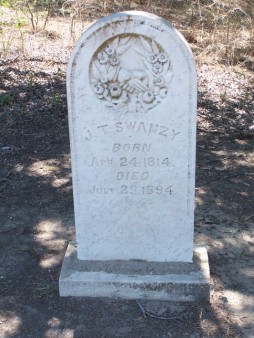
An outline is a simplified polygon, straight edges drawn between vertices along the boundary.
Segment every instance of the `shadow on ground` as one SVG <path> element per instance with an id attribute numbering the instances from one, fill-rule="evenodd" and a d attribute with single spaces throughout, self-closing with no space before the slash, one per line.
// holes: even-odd
<path id="1" fill-rule="evenodd" d="M 193 308 L 178 319 L 164 320 L 145 318 L 135 301 L 126 301 L 84 298 L 60 298 L 58 292 L 58 281 L 62 261 L 68 241 L 75 239 L 69 153 L 69 145 L 64 70 L 65 65 L 55 65 L 55 73 L 41 72 L 35 73 L 30 70 L 20 70 L 18 65 L 7 65 L 1 73 L 4 79 L 0 89 L 9 95 L 9 102 L 2 102 L 0 119 L 1 139 L 1 168 L 0 189 L 1 193 L 0 220 L 1 227 L 0 250 L 0 317 L 1 337 L 9 338 L 46 337 L 229 337 L 236 337 L 240 331 L 251 329 L 247 305 L 235 303 L 236 308 L 246 307 L 247 319 L 235 318 L 231 308 L 230 292 L 253 297 L 253 277 L 251 257 L 253 253 L 253 136 L 247 128 L 250 124 L 252 98 L 223 103 L 223 107 L 204 90 L 199 93 L 199 123 L 197 149 L 197 169 L 196 192 L 197 197 L 196 220 L 196 242 L 204 242 L 208 246 L 212 281 L 211 306 Z M 236 123 L 240 110 L 246 113 L 241 115 L 242 123 Z"/>

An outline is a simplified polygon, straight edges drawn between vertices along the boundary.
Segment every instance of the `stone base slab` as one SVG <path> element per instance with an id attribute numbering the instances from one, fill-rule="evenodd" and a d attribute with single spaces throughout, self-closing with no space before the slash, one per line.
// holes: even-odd
<path id="1" fill-rule="evenodd" d="M 69 243 L 63 263 L 59 282 L 60 296 L 71 296 L 104 297 L 122 299 L 133 299 L 178 302 L 194 302 L 209 303 L 210 297 L 210 275 L 207 251 L 204 245 L 194 245 L 193 263 L 179 263 L 136 261 L 82 261 L 77 259 L 77 251 L 75 243 Z"/>

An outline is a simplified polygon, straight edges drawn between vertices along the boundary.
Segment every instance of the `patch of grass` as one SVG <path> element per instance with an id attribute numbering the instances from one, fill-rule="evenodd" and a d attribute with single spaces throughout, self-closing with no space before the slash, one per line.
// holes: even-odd
<path id="1" fill-rule="evenodd" d="M 28 83 L 30 87 L 33 87 L 35 84 L 36 76 L 35 72 L 31 71 L 29 73 L 28 79 Z"/>
<path id="2" fill-rule="evenodd" d="M 12 100 L 12 98 L 10 94 L 8 93 L 4 93 L 6 94 L 0 94 L 0 105 L 10 105 Z"/>
<path id="3" fill-rule="evenodd" d="M 58 105 L 61 103 L 61 98 L 60 94 L 56 92 L 57 93 L 53 93 L 52 97 L 52 101 L 53 105 L 57 106 Z"/>
<path id="4" fill-rule="evenodd" d="M 56 292 L 58 289 L 57 285 L 53 283 L 37 283 L 34 289 L 35 293 L 35 296 L 40 297 L 42 297 Z"/>

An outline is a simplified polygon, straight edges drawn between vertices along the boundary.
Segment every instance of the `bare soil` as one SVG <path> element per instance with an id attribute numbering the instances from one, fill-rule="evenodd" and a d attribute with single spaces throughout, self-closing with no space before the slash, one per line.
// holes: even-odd
<path id="1" fill-rule="evenodd" d="M 254 273 L 253 264 L 254 242 L 253 172 L 254 163 L 253 72 L 245 67 L 227 67 L 217 64 L 198 64 L 198 117 L 195 242 L 205 243 L 208 248 L 212 282 L 211 305 L 206 307 L 193 307 L 177 318 L 165 320 L 145 316 L 136 302 L 102 299 L 76 298 L 59 298 L 58 282 L 61 265 L 68 242 L 75 239 L 74 221 L 65 81 L 66 68 L 71 49 L 59 35 L 47 33 L 26 33 L 25 38 L 33 41 L 32 48 L 26 50 L 25 59 L 14 46 L 12 52 L 1 61 L 0 76 L 0 200 L 0 337 L 5 338 L 130 337 L 193 337 L 254 337 Z"/>

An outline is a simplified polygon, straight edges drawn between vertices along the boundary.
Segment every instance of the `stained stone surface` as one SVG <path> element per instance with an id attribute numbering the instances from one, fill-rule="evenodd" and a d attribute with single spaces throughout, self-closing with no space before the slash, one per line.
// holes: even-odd
<path id="1" fill-rule="evenodd" d="M 160 262 L 192 262 L 193 256 L 194 190 L 195 161 L 196 101 L 196 78 L 195 67 L 191 53 L 184 39 L 169 23 L 155 16 L 140 12 L 126 12 L 113 15 L 97 22 L 84 32 L 73 52 L 69 65 L 67 79 L 74 200 L 78 259 L 95 261 L 116 260 L 140 260 Z"/>
<path id="2" fill-rule="evenodd" d="M 176 313 L 183 310 L 185 306 L 184 301 L 188 304 L 199 303 L 208 304 L 210 296 L 210 275 L 206 248 L 202 245 L 198 245 L 194 246 L 194 258 L 193 263 L 184 263 L 133 261 L 92 261 L 78 260 L 76 245 L 73 243 L 69 243 L 62 268 L 60 279 L 60 296 L 67 296 L 109 297 L 111 298 L 136 299 L 142 300 L 140 305 L 146 309 L 149 313 L 160 314 L 170 312 Z M 173 304 L 178 301 L 181 305 Z"/>

